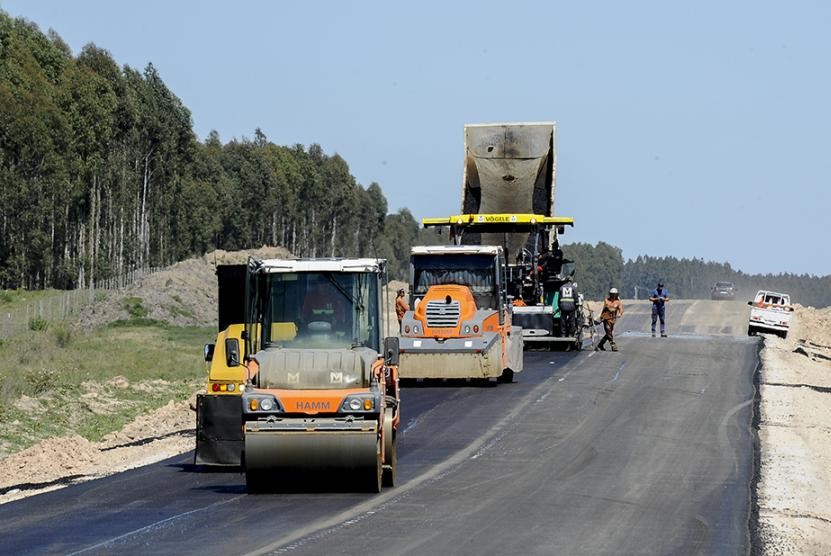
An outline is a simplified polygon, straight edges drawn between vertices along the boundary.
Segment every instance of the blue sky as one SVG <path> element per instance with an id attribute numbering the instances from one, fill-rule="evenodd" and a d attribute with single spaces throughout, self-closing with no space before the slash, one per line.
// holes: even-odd
<path id="1" fill-rule="evenodd" d="M 151 61 L 171 88 L 191 110 L 199 139 L 215 128 L 223 139 L 250 137 L 258 126 L 277 144 L 320 143 L 327 153 L 340 152 L 361 184 L 380 182 L 392 210 L 407 206 L 418 218 L 459 212 L 464 123 L 557 120 L 559 166 L 557 212 L 577 219 L 565 241 L 609 242 L 622 248 L 626 259 L 645 254 L 724 260 L 743 271 L 831 274 L 828 222 L 831 218 L 831 32 L 831 3 L 823 2 L 451 2 L 221 2 L 206 1 L 78 2 L 0 0 L 1 9 L 57 31 L 77 53 L 87 41 L 110 50 L 119 63 L 141 68 Z"/>

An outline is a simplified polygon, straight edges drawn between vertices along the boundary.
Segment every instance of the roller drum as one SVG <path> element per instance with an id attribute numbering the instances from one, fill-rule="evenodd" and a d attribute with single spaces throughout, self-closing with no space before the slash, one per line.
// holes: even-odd
<path id="1" fill-rule="evenodd" d="M 319 471 L 336 470 L 355 471 L 371 469 L 378 465 L 377 443 L 378 437 L 376 431 L 364 432 L 269 432 L 245 433 L 245 464 L 246 472 L 273 474 L 303 471 Z"/>

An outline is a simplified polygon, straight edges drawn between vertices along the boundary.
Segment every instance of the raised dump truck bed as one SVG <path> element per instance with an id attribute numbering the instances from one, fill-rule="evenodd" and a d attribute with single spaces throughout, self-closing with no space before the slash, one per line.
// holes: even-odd
<path id="1" fill-rule="evenodd" d="M 554 204 L 556 189 L 556 155 L 555 142 L 556 124 L 552 122 L 527 123 L 469 124 L 465 126 L 465 158 L 461 206 L 463 214 L 482 213 L 492 214 L 505 213 L 523 213 L 550 216 L 554 214 Z M 477 243 L 485 245 L 501 245 L 507 249 L 509 256 L 518 253 L 527 240 L 527 234 L 512 234 L 506 244 L 502 233 L 470 234 L 464 243 Z"/>

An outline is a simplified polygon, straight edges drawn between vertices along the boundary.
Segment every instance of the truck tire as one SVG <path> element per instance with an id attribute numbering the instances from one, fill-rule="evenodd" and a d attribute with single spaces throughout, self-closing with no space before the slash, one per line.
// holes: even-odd
<path id="1" fill-rule="evenodd" d="M 751 326 L 749 326 L 748 329 L 748 336 L 756 336 L 757 334 L 757 332 L 755 328 Z"/>
<path id="2" fill-rule="evenodd" d="M 514 375 L 514 371 L 510 368 L 506 368 L 500 376 L 497 382 L 509 384 L 513 382 Z"/>

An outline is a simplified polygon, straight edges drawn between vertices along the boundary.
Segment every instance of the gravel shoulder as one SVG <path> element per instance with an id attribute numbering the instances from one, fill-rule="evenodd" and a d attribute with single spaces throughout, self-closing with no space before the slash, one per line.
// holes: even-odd
<path id="1" fill-rule="evenodd" d="M 759 534 L 763 554 L 830 554 L 831 548 L 831 308 L 819 309 L 797 306 L 791 332 L 786 340 L 768 336 L 761 354 L 762 360 L 760 418 L 759 434 L 761 451 L 760 481 L 758 486 Z"/>

